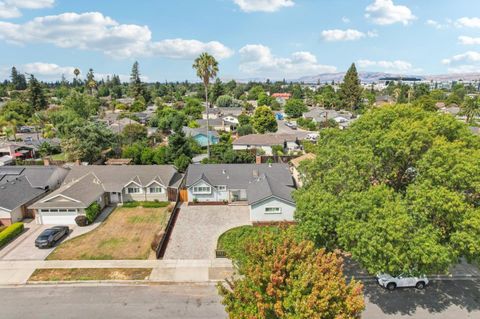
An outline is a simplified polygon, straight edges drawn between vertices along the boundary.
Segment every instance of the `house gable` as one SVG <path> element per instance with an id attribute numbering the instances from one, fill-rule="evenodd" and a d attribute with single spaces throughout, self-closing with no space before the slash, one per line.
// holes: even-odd
<path id="1" fill-rule="evenodd" d="M 41 203 L 60 202 L 70 202 L 79 203 L 81 202 L 73 198 L 60 194 L 54 195 L 56 196 L 45 198 L 44 200 L 40 201 Z"/>

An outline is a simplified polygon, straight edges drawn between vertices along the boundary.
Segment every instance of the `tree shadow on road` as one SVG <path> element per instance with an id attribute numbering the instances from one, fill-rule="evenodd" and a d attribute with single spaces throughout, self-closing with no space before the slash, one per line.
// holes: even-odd
<path id="1" fill-rule="evenodd" d="M 398 289 L 394 291 L 389 291 L 372 282 L 365 285 L 365 295 L 369 300 L 369 302 L 376 305 L 386 314 L 396 314 L 409 315 L 415 313 L 418 308 L 427 310 L 431 313 L 439 313 L 454 305 L 469 311 L 480 310 L 480 281 L 466 280 L 458 281 L 433 281 L 425 290 L 419 290 L 412 288 Z"/>

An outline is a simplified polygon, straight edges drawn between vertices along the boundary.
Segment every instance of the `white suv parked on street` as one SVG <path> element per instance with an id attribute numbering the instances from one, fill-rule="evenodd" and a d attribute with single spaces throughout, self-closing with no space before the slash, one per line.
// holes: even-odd
<path id="1" fill-rule="evenodd" d="M 393 290 L 400 287 L 414 287 L 418 289 L 424 289 L 429 282 L 428 278 L 426 276 L 414 277 L 406 276 L 402 275 L 395 277 L 388 274 L 378 274 L 377 279 L 378 283 L 389 290 Z"/>

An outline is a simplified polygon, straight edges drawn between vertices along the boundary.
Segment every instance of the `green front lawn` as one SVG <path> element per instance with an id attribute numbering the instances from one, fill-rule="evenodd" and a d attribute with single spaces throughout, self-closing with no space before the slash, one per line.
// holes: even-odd
<path id="1" fill-rule="evenodd" d="M 70 269 L 60 268 L 54 269 L 36 269 L 29 279 L 29 281 L 35 282 L 36 281 L 77 281 L 100 280 L 146 280 L 151 273 L 152 269 L 150 268 L 72 268 Z"/>
<path id="2" fill-rule="evenodd" d="M 158 208 L 132 207 L 118 207 L 99 227 L 85 234 L 67 241 L 63 243 L 48 256 L 48 260 L 115 260 L 138 259 L 148 259 L 152 253 L 150 246 L 155 234 L 164 229 L 168 221 L 170 214 L 166 207 Z"/>
<path id="3" fill-rule="evenodd" d="M 279 228 L 275 226 L 256 227 L 250 226 L 242 226 L 228 230 L 219 237 L 217 245 L 217 250 L 222 250 L 226 252 L 227 257 L 241 262 L 244 258 L 244 251 L 247 244 L 256 240 L 261 232 L 268 231 L 278 232 Z"/>

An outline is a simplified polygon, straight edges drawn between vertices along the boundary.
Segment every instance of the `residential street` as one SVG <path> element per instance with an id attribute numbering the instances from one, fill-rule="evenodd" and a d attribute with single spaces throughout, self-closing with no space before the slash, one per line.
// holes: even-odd
<path id="1" fill-rule="evenodd" d="M 0 289 L 0 309 L 2 309 L 2 317 L 11 319 L 20 318 L 86 318 L 92 319 L 117 318 L 144 318 L 168 319 L 175 318 L 196 319 L 203 318 L 214 319 L 227 318 L 220 302 L 214 286 L 191 286 L 179 285 L 169 286 L 123 286 L 81 287 L 32 287 Z"/>
<path id="2" fill-rule="evenodd" d="M 0 309 L 4 318 L 47 318 L 62 314 L 62 318 L 183 318 L 227 318 L 213 285 L 154 285 L 152 286 L 91 286 L 75 287 L 35 286 L 1 289 Z M 389 292 L 373 283 L 366 284 L 367 307 L 363 317 L 368 319 L 385 318 L 417 318 L 421 319 L 438 318 L 480 318 L 480 281 L 467 281 L 451 281 L 435 282 L 424 290 L 406 289 Z"/>

